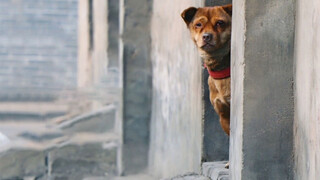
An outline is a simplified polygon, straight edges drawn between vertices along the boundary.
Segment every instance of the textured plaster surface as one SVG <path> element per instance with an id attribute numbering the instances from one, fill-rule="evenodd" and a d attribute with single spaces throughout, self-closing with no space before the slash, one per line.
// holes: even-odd
<path id="1" fill-rule="evenodd" d="M 233 73 L 232 77 L 237 77 L 233 79 L 232 86 L 232 105 L 232 109 L 231 144 L 231 173 L 232 179 L 293 179 L 293 173 L 293 86 L 293 63 L 294 31 L 295 1 L 258 1 L 246 0 L 234 2 L 234 18 L 239 18 L 239 21 L 233 20 L 234 23 L 239 23 L 240 26 L 233 25 L 233 43 L 232 47 Z"/>
<path id="2" fill-rule="evenodd" d="M 152 118 L 151 130 L 150 161 L 149 160 L 150 169 L 157 177 L 164 178 L 172 177 L 178 174 L 183 174 L 187 172 L 199 172 L 201 159 L 202 145 L 202 99 L 201 90 L 202 86 L 201 71 L 201 61 L 184 22 L 180 16 L 181 12 L 190 6 L 203 6 L 203 2 L 194 0 L 179 0 L 174 3 L 170 0 L 155 0 L 153 6 L 153 13 L 151 29 L 152 33 L 153 91 Z"/>
<path id="3" fill-rule="evenodd" d="M 242 150 L 243 136 L 243 103 L 244 83 L 243 85 L 244 77 L 244 69 L 245 65 L 244 58 L 244 49 L 246 24 L 245 20 L 244 1 L 233 1 L 233 14 L 237 14 L 237 16 L 233 16 L 232 23 L 233 29 L 232 29 L 231 64 L 232 72 L 231 76 L 232 80 L 231 85 L 231 91 L 232 95 L 231 102 L 231 120 L 230 129 L 231 127 L 230 136 L 230 148 L 229 152 L 230 168 L 231 169 L 230 174 L 231 179 L 237 179 L 237 177 L 241 177 L 242 163 L 243 159 L 242 158 L 243 154 L 241 150 Z"/>
<path id="4" fill-rule="evenodd" d="M 320 75 L 319 71 L 320 67 L 320 17 L 320 2 L 316 0 L 307 1 L 297 0 L 296 43 L 296 58 L 296 63 L 295 106 L 295 124 L 294 128 L 295 138 L 295 179 L 300 180 L 314 180 L 319 178 L 320 164 L 320 94 L 319 96 L 320 88 Z"/>
<path id="5" fill-rule="evenodd" d="M 121 34 L 123 49 L 123 54 L 119 54 L 123 57 L 123 124 L 123 165 L 124 173 L 129 174 L 140 172 L 141 170 L 146 168 L 148 163 L 147 159 L 149 146 L 149 133 L 151 112 L 152 82 L 151 53 L 151 45 L 150 28 L 152 9 L 152 0 L 124 0 L 120 9 L 122 14 L 123 21 L 121 27 L 122 34 Z"/>

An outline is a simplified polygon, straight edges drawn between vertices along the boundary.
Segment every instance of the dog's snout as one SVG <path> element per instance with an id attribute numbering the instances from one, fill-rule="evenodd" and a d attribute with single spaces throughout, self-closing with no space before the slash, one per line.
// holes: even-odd
<path id="1" fill-rule="evenodd" d="M 203 41 L 208 42 L 212 40 L 213 36 L 212 34 L 208 33 L 204 33 L 202 37 L 203 39 Z"/>

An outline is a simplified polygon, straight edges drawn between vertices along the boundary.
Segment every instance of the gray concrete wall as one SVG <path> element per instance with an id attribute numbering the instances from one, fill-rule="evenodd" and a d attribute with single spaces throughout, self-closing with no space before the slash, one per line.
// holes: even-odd
<path id="1" fill-rule="evenodd" d="M 268 179 L 293 179 L 293 110 L 294 106 L 293 101 L 293 63 L 295 0 L 282 1 L 272 0 L 255 1 L 251 0 L 234 1 L 232 41 L 232 74 L 231 141 L 230 153 L 231 169 L 231 179 L 237 179 L 252 180 L 257 179 L 261 180 Z"/>
<path id="2" fill-rule="evenodd" d="M 232 0 L 205 0 L 205 6 L 215 6 L 228 4 L 232 3 Z"/>
<path id="3" fill-rule="evenodd" d="M 118 55 L 119 53 L 118 49 L 119 43 L 118 44 L 119 38 L 119 0 L 108 0 L 108 67 L 111 68 L 118 68 L 119 64 L 118 59 L 119 59 Z"/>
<path id="4" fill-rule="evenodd" d="M 201 61 L 195 46 L 191 40 L 189 33 L 184 22 L 180 16 L 181 12 L 190 6 L 195 6 L 197 7 L 205 5 L 202 1 L 194 0 L 181 0 L 173 2 L 170 0 L 154 0 L 152 22 L 151 28 L 152 32 L 152 51 L 153 73 L 153 93 L 151 135 L 151 139 L 149 160 L 150 172 L 158 177 L 168 177 L 187 172 L 199 172 L 200 168 L 202 147 L 202 94 Z"/>
<path id="5" fill-rule="evenodd" d="M 46 92 L 76 87 L 77 77 L 77 17 L 77 0 L 70 0 L 66 1 L 62 0 L 32 0 L 24 1 L 0 0 L 0 59 L 1 67 L 0 80 L 1 94 L 6 94 L 15 92 L 20 90 L 23 93 L 31 93 L 36 90 Z"/>
<path id="6" fill-rule="evenodd" d="M 122 125 L 123 129 L 123 149 L 122 153 L 123 163 L 123 170 L 125 174 L 137 173 L 146 168 L 147 168 L 147 156 L 149 148 L 149 131 L 151 112 L 152 82 L 151 59 L 151 45 L 150 26 L 152 10 L 152 0 L 123 0 L 120 8 L 122 21 L 121 19 L 121 41 L 120 58 L 123 60 L 120 63 L 123 69 L 123 121 Z"/>
<path id="7" fill-rule="evenodd" d="M 320 165 L 320 94 L 319 96 L 320 88 L 320 72 L 319 74 L 320 65 L 320 1 L 316 0 L 307 1 L 297 0 L 296 40 L 296 44 L 295 48 L 296 54 L 295 58 L 296 62 L 295 69 L 296 73 L 295 78 L 295 123 L 294 127 L 295 137 L 295 179 L 300 180 L 314 180 L 319 179 Z"/>

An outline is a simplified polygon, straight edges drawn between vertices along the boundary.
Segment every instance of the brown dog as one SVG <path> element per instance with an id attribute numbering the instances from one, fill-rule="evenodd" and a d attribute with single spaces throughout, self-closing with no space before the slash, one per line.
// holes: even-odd
<path id="1" fill-rule="evenodd" d="M 194 41 L 204 61 L 205 67 L 207 68 L 210 75 L 208 81 L 210 92 L 210 100 L 215 110 L 218 114 L 220 119 L 220 123 L 224 131 L 229 135 L 230 133 L 230 57 L 231 26 L 232 6 L 230 3 L 230 5 L 210 7 L 200 8 L 191 7 L 183 11 L 181 15 L 191 33 L 192 40 Z"/>

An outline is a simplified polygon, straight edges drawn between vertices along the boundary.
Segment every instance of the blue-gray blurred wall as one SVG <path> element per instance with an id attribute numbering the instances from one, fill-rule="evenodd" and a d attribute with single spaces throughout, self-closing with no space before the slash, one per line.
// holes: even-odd
<path id="1" fill-rule="evenodd" d="M 5 98 L 17 98 L 17 95 L 22 98 L 23 96 L 27 97 L 34 93 L 41 92 L 48 94 L 62 90 L 76 87 L 77 78 L 76 74 L 77 68 L 77 0 L 0 0 L 0 89 L 0 97 Z"/>

